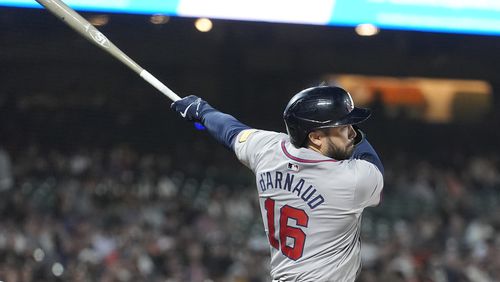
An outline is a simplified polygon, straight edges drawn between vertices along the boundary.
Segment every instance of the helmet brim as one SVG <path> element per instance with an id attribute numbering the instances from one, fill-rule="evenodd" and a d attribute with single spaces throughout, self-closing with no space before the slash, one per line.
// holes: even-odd
<path id="1" fill-rule="evenodd" d="M 371 112 L 369 109 L 354 107 L 354 109 L 347 115 L 341 120 L 339 121 L 338 125 L 358 124 L 365 121 L 366 120 L 371 116 Z"/>
<path id="2" fill-rule="evenodd" d="M 355 107 L 352 111 L 341 119 L 334 122 L 330 121 L 328 121 L 324 122 L 324 125 L 316 126 L 311 128 L 307 133 L 312 131 L 313 130 L 317 129 L 333 127 L 337 127 L 345 125 L 353 125 L 361 123 L 368 119 L 371 115 L 371 110 L 363 108 L 359 108 Z M 303 120 L 301 121 L 316 122 L 314 121 L 308 120 L 303 118 L 297 118 Z"/>

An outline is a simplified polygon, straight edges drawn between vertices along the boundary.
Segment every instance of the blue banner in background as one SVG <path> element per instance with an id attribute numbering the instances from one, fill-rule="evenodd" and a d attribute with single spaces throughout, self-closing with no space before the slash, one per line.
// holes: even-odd
<path id="1" fill-rule="evenodd" d="M 178 7 L 180 0 L 100 0 L 63 0 L 64 3 L 76 10 L 82 11 L 105 12 L 121 13 L 144 14 L 155 14 L 159 13 L 167 15 L 177 15 Z M 29 8 L 41 8 L 43 7 L 34 0 L 0 0 L 0 6 L 22 7 Z"/>
<path id="2" fill-rule="evenodd" d="M 337 0 L 333 9 L 330 25 L 347 25 L 352 26 L 363 23 L 370 23 L 383 28 L 419 30 L 464 33 L 493 34 L 500 35 L 500 1 L 496 0 L 486 0 L 482 1 L 472 0 L 355 0 Z"/>
<path id="3" fill-rule="evenodd" d="M 442 32 L 500 35 L 500 0 L 327 0 L 258 0 L 111 0 L 67 0 L 63 1 L 73 8 L 82 11 L 92 11 L 122 13 L 159 14 L 195 17 L 205 17 L 229 19 L 273 22 L 296 23 L 324 25 L 335 25 L 354 26 L 365 23 L 370 23 L 382 28 Z M 8 6 L 38 8 L 42 7 L 34 0 L 0 0 L 0 6 Z"/>
<path id="4" fill-rule="evenodd" d="M 150 14 L 154 14 L 159 13 L 167 15 L 177 15 L 178 7 L 180 0 L 146 0 L 138 1 L 126 0 L 127 5 L 126 10 L 128 11 L 132 11 L 135 13 Z M 121 1 L 112 0 L 114 1 L 104 1 L 114 3 Z M 117 12 L 119 11 L 120 7 L 119 6 Z"/>

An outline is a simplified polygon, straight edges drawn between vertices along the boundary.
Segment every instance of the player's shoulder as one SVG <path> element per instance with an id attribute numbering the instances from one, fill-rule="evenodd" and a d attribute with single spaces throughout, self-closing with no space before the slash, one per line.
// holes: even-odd
<path id="1" fill-rule="evenodd" d="M 361 159 L 357 159 L 353 158 L 355 159 L 351 159 L 343 161 L 344 165 L 345 165 L 350 168 L 354 171 L 360 172 L 371 171 L 374 169 L 378 171 L 378 168 L 373 164 L 365 160 Z"/>
<path id="2" fill-rule="evenodd" d="M 259 143 L 278 142 L 289 137 L 286 134 L 278 132 L 271 131 L 252 128 L 253 129 L 247 129 L 242 131 L 237 135 L 235 144 L 236 146 L 241 145 L 248 143 Z"/>
<path id="3" fill-rule="evenodd" d="M 366 161 L 358 159 L 350 159 L 329 163 L 322 163 L 322 166 L 326 166 L 325 168 L 329 170 L 335 170 L 336 180 L 341 179 L 346 183 L 352 183 L 347 186 L 355 186 L 361 182 L 370 181 L 370 179 L 375 179 L 378 177 L 377 173 L 380 173 L 376 167 L 372 164 Z"/>
<path id="4" fill-rule="evenodd" d="M 258 164 L 262 159 L 263 155 L 271 150 L 274 150 L 275 146 L 282 140 L 288 136 L 284 134 L 276 132 L 256 129 L 247 129 L 239 133 L 236 137 L 233 148 L 236 155 L 241 162 L 253 170 L 255 169 Z"/>
<path id="5" fill-rule="evenodd" d="M 384 184 L 384 180 L 382 174 L 377 166 L 365 160 L 359 159 L 353 159 L 348 162 L 353 168 L 352 170 L 353 174 L 352 176 L 355 182 L 355 191 L 353 200 L 355 207 L 360 207 L 362 208 L 377 205 L 380 201 L 380 194 L 383 188 Z"/>
<path id="6" fill-rule="evenodd" d="M 353 177 L 357 182 L 365 180 L 374 179 L 383 179 L 383 176 L 379 169 L 373 164 L 365 160 L 359 159 L 352 159 L 344 161 L 345 165 L 348 169 Z"/>

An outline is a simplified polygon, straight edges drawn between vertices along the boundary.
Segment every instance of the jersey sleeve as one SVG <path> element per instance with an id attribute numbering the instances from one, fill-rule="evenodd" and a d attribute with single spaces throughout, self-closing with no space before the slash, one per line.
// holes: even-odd
<path id="1" fill-rule="evenodd" d="M 383 181 L 383 176 L 379 169 L 373 164 L 364 160 L 355 160 L 356 163 L 355 168 L 355 181 L 356 179 L 354 198 L 354 204 L 355 208 L 363 208 L 378 205 L 380 202 L 382 189 L 384 184 Z"/>
<path id="2" fill-rule="evenodd" d="M 278 139 L 279 133 L 269 131 L 254 129 L 247 129 L 240 132 L 236 137 L 234 144 L 234 149 L 236 156 L 240 162 L 254 171 L 260 158 L 265 150 Z"/>

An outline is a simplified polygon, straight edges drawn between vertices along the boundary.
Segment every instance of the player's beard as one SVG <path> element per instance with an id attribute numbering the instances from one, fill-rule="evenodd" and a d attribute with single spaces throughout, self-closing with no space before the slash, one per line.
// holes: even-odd
<path id="1" fill-rule="evenodd" d="M 352 143 L 346 146 L 345 148 L 341 148 L 337 146 L 329 139 L 327 139 L 328 145 L 326 154 L 327 156 L 336 160 L 344 160 L 349 159 L 352 155 L 354 148 L 354 146 L 352 146 Z"/>

